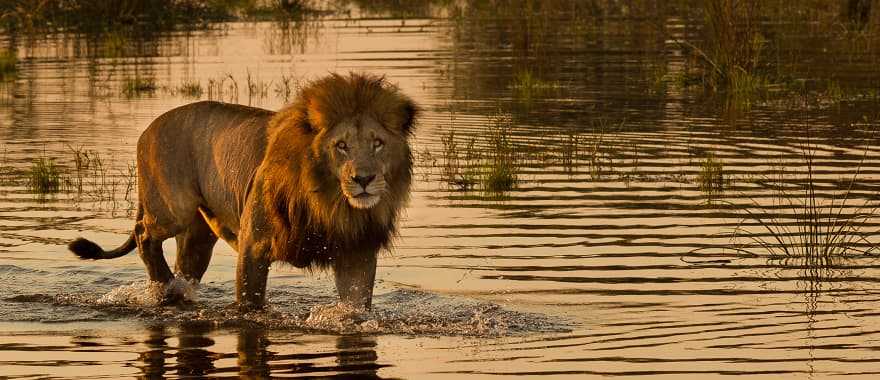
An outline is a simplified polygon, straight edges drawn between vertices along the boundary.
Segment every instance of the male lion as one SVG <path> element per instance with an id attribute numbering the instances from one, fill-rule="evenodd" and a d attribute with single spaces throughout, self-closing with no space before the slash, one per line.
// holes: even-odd
<path id="1" fill-rule="evenodd" d="M 139 203 L 134 230 L 122 246 L 106 252 L 93 242 L 80 238 L 70 243 L 69 249 L 83 259 L 108 259 L 123 256 L 136 246 L 150 279 L 167 286 L 176 275 L 198 283 L 210 262 L 213 247 L 219 236 L 237 250 L 236 300 L 243 312 L 263 307 L 268 269 L 272 262 L 283 261 L 298 267 L 334 268 L 336 288 L 342 301 L 367 310 L 371 305 L 378 249 L 388 247 L 400 209 L 408 200 L 413 164 L 408 142 L 417 112 L 415 104 L 382 78 L 359 74 L 342 75 L 334 74 L 304 86 L 293 104 L 276 113 L 262 109 L 205 101 L 176 108 L 158 117 L 141 136 L 137 145 Z M 174 274 L 163 257 L 161 243 L 175 236 L 178 248 Z M 165 302 L 178 296 L 166 286 Z"/>

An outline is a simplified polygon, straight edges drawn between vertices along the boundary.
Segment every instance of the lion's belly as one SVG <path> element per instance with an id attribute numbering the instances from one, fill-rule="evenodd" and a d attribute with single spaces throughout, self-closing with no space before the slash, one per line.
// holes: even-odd
<path id="1" fill-rule="evenodd" d="M 237 235 L 234 231 L 227 227 L 209 210 L 203 207 L 199 207 L 199 211 L 202 216 L 214 234 L 225 241 L 231 246 L 237 250 Z"/>

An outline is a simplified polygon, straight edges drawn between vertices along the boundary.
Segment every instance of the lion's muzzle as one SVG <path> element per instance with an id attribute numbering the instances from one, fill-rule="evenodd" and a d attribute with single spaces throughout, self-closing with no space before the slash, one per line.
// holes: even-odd
<path id="1" fill-rule="evenodd" d="M 350 205 L 355 208 L 362 209 L 368 209 L 373 207 L 381 201 L 381 197 L 386 191 L 387 184 L 383 175 L 355 175 L 350 177 L 342 183 L 342 191 Z"/>

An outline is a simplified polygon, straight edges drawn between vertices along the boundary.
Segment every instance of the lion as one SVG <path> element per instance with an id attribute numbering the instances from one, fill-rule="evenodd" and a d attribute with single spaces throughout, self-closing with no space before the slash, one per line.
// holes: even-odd
<path id="1" fill-rule="evenodd" d="M 409 145 L 418 111 L 414 102 L 382 77 L 352 73 L 348 75 L 332 74 L 303 86 L 293 103 L 277 112 L 208 100 L 178 107 L 156 118 L 142 134 L 137 144 L 138 203 L 135 225 L 126 243 L 108 252 L 89 240 L 78 238 L 69 244 L 69 249 L 82 259 L 109 259 L 123 256 L 137 247 L 150 280 L 167 286 L 176 277 L 198 284 L 207 268 L 218 236 L 239 252 L 236 267 L 236 303 L 243 312 L 264 307 L 269 266 L 275 262 L 289 263 L 300 268 L 319 269 L 332 268 L 340 301 L 367 311 L 371 306 L 378 251 L 390 246 L 402 208 L 408 201 L 412 175 L 412 155 Z M 173 273 L 162 255 L 162 241 L 174 236 L 178 249 Z M 176 301 L 171 287 L 165 286 L 164 302 Z"/>

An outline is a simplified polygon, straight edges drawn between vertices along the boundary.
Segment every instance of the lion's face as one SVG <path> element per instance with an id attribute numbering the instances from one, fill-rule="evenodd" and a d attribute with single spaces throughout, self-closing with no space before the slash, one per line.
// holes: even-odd
<path id="1" fill-rule="evenodd" d="M 348 120 L 341 121 L 324 136 L 322 148 L 340 185 L 341 192 L 352 207 L 360 209 L 369 209 L 380 203 L 388 191 L 388 182 L 392 180 L 393 165 L 403 162 L 404 157 L 407 153 L 405 139 L 391 132 L 375 120 L 366 115 Z"/>

